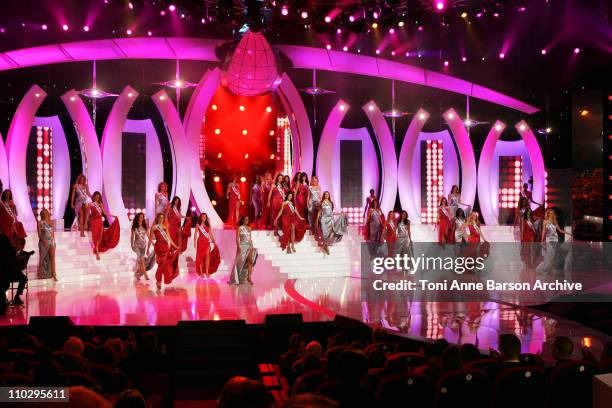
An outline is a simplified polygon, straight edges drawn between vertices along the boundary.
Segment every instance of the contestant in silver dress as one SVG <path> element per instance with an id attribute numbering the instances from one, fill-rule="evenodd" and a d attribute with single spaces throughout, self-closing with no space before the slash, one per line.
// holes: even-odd
<path id="1" fill-rule="evenodd" d="M 320 240 L 323 250 L 329 255 L 329 246 L 341 240 L 343 236 L 347 233 L 348 225 L 347 216 L 343 213 L 339 213 L 336 219 L 334 216 L 334 204 L 328 191 L 325 191 L 322 196 L 320 207 L 318 214 L 318 220 L 317 224 L 320 228 Z"/>
<path id="2" fill-rule="evenodd" d="M 249 216 L 242 216 L 239 220 L 236 232 L 236 245 L 237 247 L 235 261 L 231 273 L 229 283 L 234 285 L 238 285 L 245 282 L 245 281 L 252 285 L 251 277 L 253 268 L 256 262 L 257 256 L 257 251 L 253 246 L 251 235 L 251 229 L 249 226 Z"/>
<path id="3" fill-rule="evenodd" d="M 382 231 L 385 220 L 382 212 L 379 207 L 378 199 L 373 198 L 370 203 L 366 218 L 365 233 L 365 240 L 375 243 L 382 243 L 383 239 Z"/>
<path id="4" fill-rule="evenodd" d="M 168 184 L 165 182 L 160 182 L 158 185 L 157 191 L 155 195 L 155 213 L 156 215 L 161 213 L 166 215 L 169 206 L 168 189 Z"/>
<path id="5" fill-rule="evenodd" d="M 406 254 L 407 255 L 412 256 L 412 242 L 410 226 L 410 222 L 407 211 L 402 211 L 398 220 L 397 225 L 396 253 L 397 254 L 402 255 Z"/>
<path id="6" fill-rule="evenodd" d="M 91 202 L 91 195 L 88 186 L 86 177 L 82 174 L 77 176 L 75 183 L 72 188 L 70 203 L 72 203 L 72 207 L 74 211 L 81 237 L 85 237 L 85 232 L 87 224 L 89 211 L 88 210 L 88 206 Z"/>
<path id="7" fill-rule="evenodd" d="M 55 255 L 56 247 L 53 224 L 50 213 L 47 209 L 43 209 L 40 214 L 40 220 L 38 223 L 39 247 L 38 279 L 44 279 L 53 278 L 54 281 L 57 281 L 55 260 Z"/>
<path id="8" fill-rule="evenodd" d="M 308 190 L 308 199 L 307 203 L 308 217 L 308 221 L 312 231 L 316 230 L 316 219 L 318 215 L 321 202 L 321 188 L 317 176 L 312 176 Z"/>
<path id="9" fill-rule="evenodd" d="M 544 246 L 544 259 L 536 268 L 536 273 L 546 274 L 550 273 L 554 268 L 554 267 L 557 262 L 557 249 L 559 245 L 559 238 L 558 234 L 565 234 L 571 236 L 572 234 L 566 232 L 560 228 L 557 221 L 556 214 L 553 209 L 548 209 L 545 214 L 545 218 L 543 222 L 541 240 Z"/>
<path id="10" fill-rule="evenodd" d="M 132 250 L 137 256 L 136 260 L 134 276 L 137 280 L 144 276 L 146 280 L 150 280 L 146 272 L 151 269 L 155 263 L 155 256 L 154 252 L 147 254 L 148 239 L 149 233 L 144 213 L 141 212 L 135 215 L 132 226 L 131 233 L 131 246 Z"/>
<path id="11" fill-rule="evenodd" d="M 471 211 L 471 206 L 462 202 L 461 201 L 461 193 L 457 185 L 453 185 L 450 192 L 448 196 L 448 205 L 450 208 L 450 214 L 455 214 L 458 208 L 462 206 L 465 207 L 464 214 L 469 215 Z"/>

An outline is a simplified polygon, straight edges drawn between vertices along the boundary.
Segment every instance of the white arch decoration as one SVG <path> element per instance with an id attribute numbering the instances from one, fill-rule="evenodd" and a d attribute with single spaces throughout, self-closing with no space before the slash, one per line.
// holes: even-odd
<path id="1" fill-rule="evenodd" d="M 333 108 L 328 117 L 322 132 L 318 148 L 317 158 L 316 173 L 319 179 L 322 191 L 334 191 L 335 181 L 333 175 L 332 167 L 334 147 L 337 135 L 342 121 L 350 107 L 345 101 L 339 100 Z"/>

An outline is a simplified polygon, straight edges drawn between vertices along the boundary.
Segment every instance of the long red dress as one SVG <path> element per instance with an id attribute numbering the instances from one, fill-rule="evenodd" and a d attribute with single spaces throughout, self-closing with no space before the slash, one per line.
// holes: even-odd
<path id="1" fill-rule="evenodd" d="M 27 237 L 22 223 L 17 220 L 16 215 L 16 209 L 12 204 L 8 203 L 0 202 L 0 233 L 7 236 L 13 241 Z"/>
<path id="2" fill-rule="evenodd" d="M 307 216 L 307 212 L 308 192 L 309 192 L 308 185 L 303 183 L 299 183 L 297 187 L 297 192 L 295 196 L 295 204 L 298 211 L 301 216 L 306 219 L 308 215 Z"/>
<path id="3" fill-rule="evenodd" d="M 438 209 L 438 243 L 447 243 L 455 241 L 450 238 L 450 234 L 451 228 L 450 229 L 452 219 L 448 216 L 448 211 L 440 207 Z"/>
<path id="4" fill-rule="evenodd" d="M 170 239 L 166 232 L 160 226 L 155 226 L 154 229 L 155 240 L 154 249 L 156 260 L 158 266 L 155 277 L 157 282 L 161 283 L 163 278 L 164 283 L 167 284 L 171 283 L 179 274 L 178 263 L 178 258 L 179 252 L 170 245 Z"/>
<path id="5" fill-rule="evenodd" d="M 397 239 L 397 224 L 393 221 L 388 220 L 385 225 L 385 240 L 387 243 L 388 256 L 390 257 L 393 256 L 395 244 Z"/>
<path id="6" fill-rule="evenodd" d="M 294 242 L 297 243 L 301 241 L 305 234 L 307 226 L 306 222 L 298 217 L 296 208 L 288 201 L 283 210 L 280 220 L 283 234 L 280 238 L 281 248 L 286 249 L 291 239 L 291 227 L 294 226 Z"/>
<path id="7" fill-rule="evenodd" d="M 210 235 L 210 228 L 203 225 L 196 226 L 199 232 L 196 251 L 196 271 L 199 272 L 205 269 L 205 261 L 206 255 L 210 250 L 209 259 L 209 269 L 208 273 L 212 274 L 216 272 L 220 264 L 220 254 L 217 245 L 214 245 L 212 252 L 210 249 L 212 241 L 212 237 Z"/>
<path id="8" fill-rule="evenodd" d="M 271 188 L 271 185 L 268 183 L 264 183 L 262 186 L 262 212 L 258 227 L 260 229 L 269 229 L 270 223 L 270 209 L 268 205 L 268 199 Z"/>
<path id="9" fill-rule="evenodd" d="M 240 201 L 240 192 L 237 185 L 234 183 L 230 183 L 229 188 L 229 211 L 228 215 L 227 224 L 231 226 L 236 226 L 238 222 L 239 215 Z"/>
<path id="10" fill-rule="evenodd" d="M 107 230 L 104 229 L 103 220 L 103 213 L 98 204 L 92 203 L 90 206 L 90 219 L 91 233 L 94 253 L 97 246 L 99 254 L 114 248 L 118 245 L 120 237 L 120 226 L 118 218 L 115 218 Z"/>
<path id="11" fill-rule="evenodd" d="M 180 211 L 175 208 L 170 208 L 168 211 L 168 227 L 171 237 L 175 244 L 179 245 L 179 235 L 181 235 L 180 246 L 180 251 L 181 253 L 185 251 L 187 247 L 188 238 L 191 236 L 191 219 L 187 218 L 184 225 L 181 228 L 181 218 Z"/>
<path id="12" fill-rule="evenodd" d="M 279 185 L 280 186 L 272 186 L 272 194 L 270 202 L 269 215 L 269 224 L 271 227 L 279 212 L 285 197 L 285 192 L 283 188 Z"/>

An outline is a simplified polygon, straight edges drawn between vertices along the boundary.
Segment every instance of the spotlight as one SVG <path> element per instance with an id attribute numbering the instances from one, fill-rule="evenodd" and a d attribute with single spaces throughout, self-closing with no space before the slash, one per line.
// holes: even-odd
<path id="1" fill-rule="evenodd" d="M 130 29 L 127 29 L 126 32 L 127 35 L 132 35 L 133 33 L 134 32 Z"/>
<path id="2" fill-rule="evenodd" d="M 48 28 L 49 27 L 45 24 L 44 24 L 41 26 L 42 30 L 47 30 Z"/>
<path id="3" fill-rule="evenodd" d="M 214 206 L 218 205 L 217 204 L 217 201 L 215 200 L 211 200 L 211 204 Z"/>
<path id="4" fill-rule="evenodd" d="M 454 115 L 451 111 L 451 113 L 448 113 L 447 118 L 450 119 L 454 119 Z"/>
<path id="5" fill-rule="evenodd" d="M 462 57 L 462 62 L 466 62 L 467 60 L 467 58 L 466 57 Z"/>
<path id="6" fill-rule="evenodd" d="M 502 59 L 506 58 L 505 57 L 505 52 L 504 54 L 503 52 L 499 54 L 499 58 Z"/>
<path id="7" fill-rule="evenodd" d="M 90 31 L 90 27 L 87 25 L 86 24 L 83 28 L 83 31 L 88 32 Z"/>
<path id="8" fill-rule="evenodd" d="M 500 124 L 496 124 L 498 125 L 495 125 L 495 130 L 499 132 L 500 131 L 502 130 L 502 126 Z"/>
<path id="9" fill-rule="evenodd" d="M 394 56 L 396 55 L 395 51 L 391 51 L 391 55 Z"/>
<path id="10" fill-rule="evenodd" d="M 378 49 L 376 49 L 375 52 L 378 56 L 380 54 L 380 50 Z"/>
<path id="11" fill-rule="evenodd" d="M 281 9 L 281 13 L 283 16 L 287 16 L 289 13 L 289 9 L 285 6 L 284 5 Z"/>
<path id="12" fill-rule="evenodd" d="M 373 14 L 373 18 L 376 19 L 378 19 L 379 15 L 378 12 L 374 12 Z"/>
<path id="13" fill-rule="evenodd" d="M 331 50 L 331 45 L 329 44 L 327 44 L 326 47 L 327 50 Z"/>
<path id="14" fill-rule="evenodd" d="M 437 11 L 441 11 L 445 9 L 445 2 L 441 0 L 436 0 L 435 3 L 435 8 Z"/>
<path id="15" fill-rule="evenodd" d="M 239 108 L 240 111 L 245 111 L 245 107 L 242 105 L 240 105 Z"/>
<path id="16" fill-rule="evenodd" d="M 268 113 L 272 112 L 272 108 L 269 106 L 267 107 L 266 108 L 266 112 L 268 112 Z"/>
<path id="17" fill-rule="evenodd" d="M 216 104 L 213 104 L 211 108 L 216 111 L 218 108 Z"/>
<path id="18" fill-rule="evenodd" d="M 240 179 L 241 182 L 246 182 L 246 178 L 245 176 L 241 176 Z M 247 155 L 248 157 L 248 153 L 245 157 L 245 159 Z"/>
<path id="19" fill-rule="evenodd" d="M 584 117 L 589 115 L 590 111 L 585 109 L 584 109 L 579 112 L 580 116 L 583 116 Z"/>
<path id="20" fill-rule="evenodd" d="M 308 12 L 306 11 L 302 11 L 301 14 L 302 19 L 307 19 L 308 17 Z"/>
<path id="21" fill-rule="evenodd" d="M 342 50 L 343 48 L 343 51 L 346 51 L 344 52 L 348 51 L 348 47 L 347 46 L 343 46 Z"/>
<path id="22" fill-rule="evenodd" d="M 351 21 L 351 23 L 355 21 L 355 17 L 352 15 L 348 17 L 349 21 L 350 23 Z"/>
<path id="23" fill-rule="evenodd" d="M 395 32 L 396 31 L 392 28 L 389 29 L 389 34 L 394 34 Z"/>
<path id="24" fill-rule="evenodd" d="M 213 181 L 216 182 L 220 182 L 220 177 L 218 176 L 214 176 Z"/>
<path id="25" fill-rule="evenodd" d="M 525 131 L 527 127 L 526 126 L 525 124 L 521 124 L 519 127 L 520 132 L 521 131 Z"/>
<path id="26" fill-rule="evenodd" d="M 410 57 L 410 52 L 406 52 L 405 55 L 406 57 Z"/>
<path id="27" fill-rule="evenodd" d="M 581 50 L 579 50 L 581 49 L 577 47 L 575 48 L 574 49 L 574 54 L 579 54 Z"/>
<path id="28" fill-rule="evenodd" d="M 336 31 L 337 34 L 341 34 L 342 33 L 342 29 L 340 28 L 339 27 Z"/>
<path id="29" fill-rule="evenodd" d="M 270 157 L 271 160 L 275 159 L 275 154 L 271 154 Z"/>
<path id="30" fill-rule="evenodd" d="M 218 153 L 217 158 L 220 158 L 218 159 L 222 158 L 222 153 Z"/>
<path id="31" fill-rule="evenodd" d="M 402 21 L 401 20 L 398 24 L 398 27 L 404 27 L 405 23 Z"/>
<path id="32" fill-rule="evenodd" d="M 467 12 L 462 12 L 461 14 L 461 18 L 466 19 L 468 16 Z"/>
<path id="33" fill-rule="evenodd" d="M 375 105 L 371 104 L 368 106 L 368 110 L 370 111 L 373 111 L 374 110 L 374 106 Z"/>
<path id="34" fill-rule="evenodd" d="M 326 16 L 324 19 L 324 20 L 326 23 L 330 23 L 331 22 L 331 18 L 330 16 Z"/>
<path id="35" fill-rule="evenodd" d="M 425 120 L 427 116 L 426 114 L 422 112 L 422 113 L 419 114 L 419 119 L 421 120 Z"/>
<path id="36" fill-rule="evenodd" d="M 551 127 L 547 127 L 545 130 L 546 133 L 549 134 L 552 132 L 552 128 Z"/>
<path id="37" fill-rule="evenodd" d="M 133 93 L 131 92 L 129 92 L 127 96 L 130 98 L 134 97 L 133 96 Z"/>
<path id="38" fill-rule="evenodd" d="M 165 100 L 165 96 L 164 95 L 160 95 L 159 98 L 161 100 Z"/>
<path id="39" fill-rule="evenodd" d="M 214 133 L 217 135 L 219 135 L 221 132 L 222 131 L 218 128 L 214 130 Z"/>
<path id="40" fill-rule="evenodd" d="M 173 12 L 176 11 L 176 6 L 174 4 L 170 4 L 168 8 L 169 10 L 169 11 Z"/>
<path id="41" fill-rule="evenodd" d="M 341 111 L 344 111 L 346 108 L 347 107 L 343 104 L 342 103 L 339 107 L 340 112 Z"/>
<path id="42" fill-rule="evenodd" d="M 152 31 L 148 31 L 147 34 L 148 36 L 152 36 Z"/>
<path id="43" fill-rule="evenodd" d="M 249 158 L 249 154 L 248 153 L 244 155 L 244 159 L 248 159 Z"/>
<path id="44" fill-rule="evenodd" d="M 444 66 L 447 67 L 449 66 L 449 61 L 447 60 L 444 61 Z"/>
<path id="45" fill-rule="evenodd" d="M 542 49 L 541 52 L 542 55 L 546 55 L 547 54 L 547 50 L 546 49 Z"/>
<path id="46" fill-rule="evenodd" d="M 377 29 L 378 27 L 378 23 L 374 22 L 373 24 L 372 22 L 372 27 L 373 29 Z"/>
<path id="47" fill-rule="evenodd" d="M 248 133 L 249 132 L 245 129 L 243 130 L 242 131 L 242 135 L 247 135 Z"/>
<path id="48" fill-rule="evenodd" d="M 68 31 L 69 27 L 67 24 L 63 24 L 62 26 L 62 30 L 64 31 Z"/>

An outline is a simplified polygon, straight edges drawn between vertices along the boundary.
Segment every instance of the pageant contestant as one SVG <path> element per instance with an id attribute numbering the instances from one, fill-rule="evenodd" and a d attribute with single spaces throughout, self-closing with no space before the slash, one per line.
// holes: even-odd
<path id="1" fill-rule="evenodd" d="M 451 209 L 448 205 L 448 201 L 444 196 L 440 200 L 438 210 L 438 221 L 437 225 L 438 231 L 438 243 L 442 244 L 452 242 L 452 239 L 449 233 L 451 228 L 452 220 Z"/>
<path id="2" fill-rule="evenodd" d="M 514 225 L 519 227 L 518 229 L 519 231 L 517 235 L 515 231 L 515 238 L 522 238 L 523 230 L 524 223 L 523 222 L 525 213 L 528 208 L 530 208 L 528 199 L 522 196 L 518 200 L 517 206 L 515 210 L 514 221 Z"/>
<path id="3" fill-rule="evenodd" d="M 452 230 L 453 230 L 451 235 L 454 239 L 454 243 L 462 243 L 466 242 L 464 232 L 464 226 L 466 222 L 466 218 L 463 209 L 459 208 L 455 211 L 455 216 L 453 221 Z"/>
<path id="4" fill-rule="evenodd" d="M 238 285 L 245 282 L 245 281 L 251 284 L 253 283 L 251 279 L 253 267 L 255 266 L 257 255 L 257 251 L 253 246 L 251 235 L 251 228 L 248 226 L 249 220 L 248 216 L 242 216 L 239 221 L 237 230 L 236 231 L 236 247 L 237 245 L 236 256 L 228 284 Z"/>
<path id="5" fill-rule="evenodd" d="M 12 191 L 8 189 L 3 191 L 0 197 L 0 232 L 10 238 L 11 242 L 14 243 L 19 239 L 23 239 L 28 236 L 25 232 L 23 225 L 17 218 L 18 215 L 16 207 L 13 201 Z"/>
<path id="6" fill-rule="evenodd" d="M 155 195 L 155 214 L 164 213 L 162 214 L 167 214 L 168 209 L 169 205 L 168 188 L 168 184 L 165 182 L 160 182 L 158 185 L 156 194 Z"/>
<path id="7" fill-rule="evenodd" d="M 72 187 L 70 202 L 72 203 L 72 207 L 74 211 L 81 237 L 85 237 L 85 233 L 88 217 L 88 206 L 91 201 L 91 196 L 86 177 L 82 174 L 77 176 L 75 184 Z"/>
<path id="8" fill-rule="evenodd" d="M 191 217 L 186 217 L 185 223 L 181 228 L 181 222 L 184 217 L 181 214 L 181 207 L 182 203 L 180 197 L 176 196 L 172 199 L 167 215 L 167 221 L 168 227 L 172 240 L 176 243 L 179 248 L 181 253 L 185 251 L 187 247 L 187 243 L 188 239 L 191 234 Z"/>
<path id="9" fill-rule="evenodd" d="M 226 197 L 229 201 L 229 205 L 228 214 L 227 224 L 232 227 L 236 226 L 238 220 L 240 216 L 241 204 L 241 197 L 238 182 L 238 177 L 234 175 L 231 180 L 227 187 L 226 193 Z"/>
<path id="10" fill-rule="evenodd" d="M 254 223 L 256 228 L 259 228 L 261 224 L 262 213 L 263 209 L 263 199 L 262 180 L 262 176 L 256 175 L 254 179 L 253 185 L 251 189 L 251 202 L 254 208 Z"/>
<path id="11" fill-rule="evenodd" d="M 542 226 L 542 230 L 540 239 L 544 244 L 544 259 L 536 268 L 536 272 L 546 274 L 552 271 L 556 263 L 557 248 L 559 241 L 559 234 L 564 234 L 571 236 L 572 234 L 566 232 L 559 227 L 555 211 L 551 209 L 546 210 L 546 211 Z"/>
<path id="12" fill-rule="evenodd" d="M 291 179 L 289 175 L 284 175 L 283 180 L 283 188 L 285 192 L 286 193 L 292 190 Z"/>
<path id="13" fill-rule="evenodd" d="M 298 212 L 295 206 L 295 202 L 293 192 L 288 192 L 282 205 L 274 221 L 274 229 L 277 229 L 279 217 L 281 220 L 282 235 L 280 237 L 281 248 L 289 253 L 295 253 L 295 243 L 301 241 L 305 235 L 306 227 L 306 223 L 302 216 Z"/>
<path id="14" fill-rule="evenodd" d="M 111 214 L 107 215 L 104 210 L 101 193 L 97 191 L 92 194 L 92 201 L 89 205 L 90 213 L 91 237 L 92 237 L 93 250 L 97 260 L 101 260 L 99 254 L 116 247 L 119 241 L 120 235 L 120 230 L 119 221 L 117 217 Z M 109 216 L 115 219 L 105 231 L 103 221 L 104 217 L 108 218 Z"/>
<path id="15" fill-rule="evenodd" d="M 363 217 L 366 218 L 372 202 L 373 200 L 377 199 L 374 189 L 370 189 L 369 194 L 371 194 L 367 197 L 366 197 L 364 213 Z"/>
<path id="16" fill-rule="evenodd" d="M 162 212 L 156 215 L 154 224 L 150 230 L 149 243 L 146 251 L 148 255 L 150 246 L 154 241 L 154 250 L 156 262 L 158 266 L 155 274 L 157 291 L 161 291 L 162 283 L 162 278 L 166 285 L 170 284 L 178 275 L 179 271 L 178 266 L 178 256 L 179 254 L 178 247 L 171 237 L 166 222 L 166 217 Z"/>
<path id="17" fill-rule="evenodd" d="M 40 214 L 40 220 L 38 223 L 37 229 L 39 238 L 39 254 L 38 277 L 40 279 L 45 279 L 52 278 L 57 282 L 55 257 L 56 247 L 53 223 L 50 212 L 46 209 L 43 209 Z"/>
<path id="18" fill-rule="evenodd" d="M 133 220 L 131 231 L 131 236 L 130 241 L 132 250 L 137 256 L 134 271 L 134 278 L 138 280 L 144 275 L 146 281 L 150 280 L 146 272 L 152 268 L 155 261 L 153 254 L 147 255 L 149 232 L 144 213 L 141 212 L 136 214 Z"/>
<path id="19" fill-rule="evenodd" d="M 271 189 L 268 197 L 269 219 L 269 226 L 273 228 L 273 222 L 275 218 L 279 212 L 282 205 L 285 199 L 285 191 L 282 184 L 283 182 L 283 178 L 282 174 L 277 174 L 275 179 L 274 184 Z"/>
<path id="20" fill-rule="evenodd" d="M 194 245 L 196 249 L 196 273 L 198 277 L 204 277 L 207 279 L 216 272 L 220 264 L 220 254 L 206 213 L 202 213 L 198 218 L 197 224 L 195 230 Z"/>
<path id="21" fill-rule="evenodd" d="M 264 179 L 262 189 L 262 213 L 259 228 L 262 229 L 269 229 L 270 225 L 270 215 L 269 198 L 272 187 L 272 176 L 270 172 L 265 172 Z"/>
<path id="22" fill-rule="evenodd" d="M 302 218 L 307 219 L 308 215 L 307 206 L 308 208 L 309 184 L 308 177 L 305 172 L 301 172 L 303 173 L 299 173 L 299 182 L 295 188 L 295 197 L 296 207 L 298 211 Z"/>
<path id="23" fill-rule="evenodd" d="M 533 247 L 533 243 L 536 241 L 537 231 L 534 221 L 531 208 L 527 208 L 524 212 L 522 219 L 520 220 L 521 226 L 521 252 L 522 258 L 528 265 L 532 265 L 534 254 Z"/>
<path id="24" fill-rule="evenodd" d="M 340 241 L 347 232 L 348 226 L 347 216 L 343 212 L 336 218 L 334 218 L 334 204 L 328 191 L 324 191 L 322 198 L 319 211 L 317 216 L 319 220 L 315 223 L 320 227 L 320 239 L 323 250 L 325 252 L 329 255 L 329 246 Z"/>
<path id="25" fill-rule="evenodd" d="M 396 253 L 400 255 L 412 255 L 412 242 L 411 235 L 410 222 L 407 211 L 401 211 L 399 219 L 397 223 L 397 234 L 396 249 Z"/>
<path id="26" fill-rule="evenodd" d="M 308 197 L 307 201 L 308 219 L 309 224 L 312 231 L 316 231 L 317 222 L 316 221 L 319 211 L 321 200 L 321 187 L 319 186 L 318 177 L 316 176 L 312 176 L 308 190 Z"/>
<path id="27" fill-rule="evenodd" d="M 383 227 L 385 223 L 384 215 L 380 209 L 378 199 L 373 198 L 370 203 L 368 211 L 366 217 L 366 222 L 364 234 L 365 240 L 376 243 L 382 243 L 383 239 Z"/>
<path id="28" fill-rule="evenodd" d="M 385 240 L 387 244 L 388 254 L 389 257 L 393 256 L 395 245 L 397 238 L 397 224 L 396 215 L 394 211 L 389 211 L 387 217 L 386 221 L 383 226 L 384 230 L 383 233 Z"/>
<path id="29" fill-rule="evenodd" d="M 450 208 L 450 214 L 455 214 L 456 210 L 461 206 L 465 206 L 466 208 L 465 212 L 469 215 L 471 211 L 471 206 L 467 204 L 461 202 L 461 193 L 457 185 L 453 185 L 450 192 L 448 196 L 448 204 Z"/>

